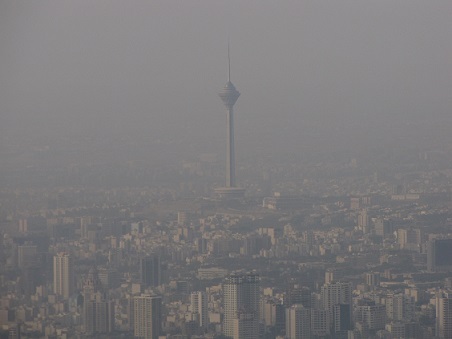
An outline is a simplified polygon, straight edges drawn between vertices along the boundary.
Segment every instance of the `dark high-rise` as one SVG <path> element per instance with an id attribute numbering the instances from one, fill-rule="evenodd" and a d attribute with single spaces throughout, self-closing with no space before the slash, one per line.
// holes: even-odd
<path id="1" fill-rule="evenodd" d="M 427 267 L 428 271 L 432 272 L 441 271 L 452 271 L 452 239 L 433 239 L 428 242 L 427 247 Z"/>
<path id="2" fill-rule="evenodd" d="M 161 269 L 160 256 L 157 254 L 151 254 L 151 255 L 141 258 L 139 263 L 140 267 L 140 275 L 141 283 L 146 287 L 155 287 L 161 285 L 162 280 L 161 275 Z"/>

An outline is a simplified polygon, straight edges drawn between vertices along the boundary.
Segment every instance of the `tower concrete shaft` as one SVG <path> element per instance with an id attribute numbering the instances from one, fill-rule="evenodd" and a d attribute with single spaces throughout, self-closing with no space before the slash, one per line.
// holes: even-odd
<path id="1" fill-rule="evenodd" d="M 240 94 L 235 88 L 232 82 L 228 81 L 223 90 L 219 95 L 227 109 L 227 157 L 226 180 L 226 187 L 236 187 L 235 172 L 235 158 L 234 135 L 234 112 L 233 107 L 238 98 Z"/>
<path id="2" fill-rule="evenodd" d="M 226 187 L 235 187 L 236 183 L 235 178 L 235 158 L 234 127 L 234 114 L 232 106 L 231 109 L 228 109 L 227 116 L 227 130 L 228 134 L 227 147 L 227 164 L 226 183 Z"/>

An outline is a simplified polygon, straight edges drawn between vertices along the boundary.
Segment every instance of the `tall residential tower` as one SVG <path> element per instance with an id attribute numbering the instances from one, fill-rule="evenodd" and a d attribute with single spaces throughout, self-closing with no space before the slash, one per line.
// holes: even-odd
<path id="1" fill-rule="evenodd" d="M 223 334 L 228 337 L 235 339 L 257 339 L 259 334 L 259 319 L 260 291 L 260 279 L 258 274 L 234 274 L 227 277 L 223 283 L 224 305 Z"/>
<path id="2" fill-rule="evenodd" d="M 154 296 L 142 294 L 141 296 L 136 296 L 133 298 L 134 326 L 134 336 L 144 339 L 158 339 L 161 333 L 162 311 L 162 298 L 159 296 Z"/>
<path id="3" fill-rule="evenodd" d="M 74 291 L 73 261 L 71 256 L 67 253 L 59 253 L 53 257 L 53 285 L 54 293 L 62 297 L 67 300 L 71 296 Z"/>

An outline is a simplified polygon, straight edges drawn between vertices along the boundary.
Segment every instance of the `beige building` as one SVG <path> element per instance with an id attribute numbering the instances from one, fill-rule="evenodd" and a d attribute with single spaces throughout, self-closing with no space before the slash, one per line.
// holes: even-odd
<path id="1" fill-rule="evenodd" d="M 73 294 L 74 290 L 74 286 L 73 265 L 72 257 L 67 253 L 59 253 L 54 256 L 53 263 L 53 289 L 55 294 L 61 296 L 65 299 L 67 299 Z"/>

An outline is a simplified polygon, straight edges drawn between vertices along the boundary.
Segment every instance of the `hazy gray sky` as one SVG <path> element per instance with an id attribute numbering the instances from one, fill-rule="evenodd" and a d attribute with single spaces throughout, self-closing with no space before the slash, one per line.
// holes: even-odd
<path id="1" fill-rule="evenodd" d="M 394 119 L 449 117 L 452 111 L 452 1 L 401 0 L 259 1 L 194 1 L 42 0 L 36 1 L 0 0 L 0 133 L 28 130 L 32 134 L 64 134 L 83 135 L 121 133 L 153 133 L 166 136 L 193 135 L 222 136 L 225 122 L 224 110 L 217 94 L 226 82 L 226 48 L 228 36 L 231 42 L 232 80 L 242 94 L 236 106 L 238 140 L 252 137 L 256 144 L 278 140 L 287 133 L 315 133 L 315 126 L 349 124 L 353 119 L 363 124 L 373 121 L 391 124 Z"/>

